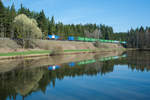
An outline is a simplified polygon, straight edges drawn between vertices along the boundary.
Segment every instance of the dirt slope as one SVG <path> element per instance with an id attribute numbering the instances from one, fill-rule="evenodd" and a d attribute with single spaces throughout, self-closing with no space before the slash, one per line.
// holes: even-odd
<path id="1" fill-rule="evenodd" d="M 36 50 L 43 49 L 50 50 L 56 47 L 60 47 L 64 50 L 73 50 L 88 49 L 94 50 L 97 49 L 93 44 L 94 43 L 89 42 L 85 42 L 73 41 L 63 41 L 47 40 L 34 40 L 33 44 Z M 20 51 L 24 51 L 24 49 L 22 49 L 20 45 L 18 45 L 15 41 L 8 39 L 0 39 L 0 53 L 14 52 L 15 50 L 15 52 Z M 103 43 L 102 43 L 101 44 L 99 48 L 124 48 L 119 44 Z"/>
<path id="2" fill-rule="evenodd" d="M 97 48 L 91 43 L 89 42 L 82 42 L 68 41 L 62 41 L 48 40 L 36 40 L 35 42 L 36 46 L 42 49 L 51 49 L 55 47 L 62 47 L 63 50 L 74 50 L 85 49 L 89 49 L 93 50 Z"/>

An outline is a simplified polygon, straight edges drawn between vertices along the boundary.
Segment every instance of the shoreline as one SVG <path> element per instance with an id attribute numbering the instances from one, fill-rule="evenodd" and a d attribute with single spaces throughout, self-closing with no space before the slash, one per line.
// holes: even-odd
<path id="1" fill-rule="evenodd" d="M 51 52 L 50 50 L 38 50 L 36 51 L 32 50 L 28 50 L 30 51 L 16 52 L 4 53 L 0 53 L 0 60 L 11 59 L 15 59 L 30 58 L 39 57 L 46 56 L 50 56 Z M 103 53 L 107 52 L 118 51 L 126 51 L 126 49 L 118 48 L 113 49 L 107 48 L 109 49 L 103 48 L 102 49 L 94 50 L 85 49 L 73 50 L 64 50 L 64 51 L 54 55 L 66 55 L 75 54 L 94 53 L 103 52 Z"/>
<path id="2" fill-rule="evenodd" d="M 53 56 L 49 56 L 35 57 L 31 58 L 31 57 L 19 59 L 8 59 L 0 60 L 0 73 L 8 72 L 14 70 L 18 68 L 23 67 L 29 69 L 27 68 L 32 68 L 44 66 L 56 65 L 60 65 L 66 63 L 73 62 L 86 61 L 84 60 L 98 59 L 107 57 L 116 56 L 121 56 L 123 52 L 121 51 L 117 51 L 115 52 L 107 52 L 91 53 L 86 53 L 70 54 L 63 55 Z M 21 65 L 23 66 L 20 66 Z"/>

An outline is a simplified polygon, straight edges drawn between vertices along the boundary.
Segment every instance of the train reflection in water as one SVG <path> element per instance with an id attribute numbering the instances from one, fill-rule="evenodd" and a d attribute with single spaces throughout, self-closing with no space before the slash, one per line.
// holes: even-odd
<path id="1" fill-rule="evenodd" d="M 72 62 L 68 63 L 69 67 L 73 67 L 77 64 L 78 65 L 82 65 L 94 63 L 97 61 L 101 61 L 102 62 L 112 60 L 122 58 L 127 56 L 125 55 L 121 55 L 123 56 L 117 56 L 105 57 L 97 59 L 83 60 L 85 61 L 76 62 Z M 50 65 L 49 67 L 48 65 L 48 70 L 53 71 L 57 69 L 61 68 L 61 65 Z"/>
<path id="2" fill-rule="evenodd" d="M 60 68 L 60 66 L 56 65 L 52 65 L 54 66 L 50 66 L 49 65 L 48 70 L 55 70 Z"/>

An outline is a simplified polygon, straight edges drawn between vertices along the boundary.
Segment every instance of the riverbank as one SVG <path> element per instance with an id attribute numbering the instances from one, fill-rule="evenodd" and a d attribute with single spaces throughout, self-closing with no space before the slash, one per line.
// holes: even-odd
<path id="1" fill-rule="evenodd" d="M 53 51 L 47 50 L 39 50 L 33 51 L 35 50 L 31 50 L 27 51 L 21 52 L 16 52 L 4 53 L 0 53 L 0 60 L 5 59 L 13 59 L 26 58 L 37 57 L 46 56 L 50 56 L 52 52 Z M 65 50 L 62 52 L 58 54 L 61 55 L 74 54 L 85 53 L 93 53 L 104 52 L 102 53 L 106 52 L 119 51 L 125 51 L 125 49 L 108 49 L 102 48 L 104 49 L 90 50 L 86 49 L 76 50 Z"/>
<path id="2" fill-rule="evenodd" d="M 137 48 L 128 48 L 125 50 L 130 51 L 150 51 L 150 48 L 145 48 L 141 49 Z"/>
<path id="3" fill-rule="evenodd" d="M 18 58 L 23 58 L 32 57 L 47 56 L 51 55 L 52 51 L 48 50 L 36 50 L 32 49 L 34 50 L 28 50 L 20 52 L 14 52 L 4 53 L 0 53 L 0 59 L 8 59 L 11 58 L 9 59 Z M 61 54 L 74 53 L 85 53 L 94 52 L 91 50 L 63 50 L 65 51 L 61 52 Z"/>
<path id="4" fill-rule="evenodd" d="M 101 43 L 99 47 L 97 47 L 91 42 L 87 42 L 71 41 L 67 41 L 43 40 L 34 40 L 32 44 L 34 48 L 30 49 L 22 49 L 15 41 L 8 39 L 3 39 L 5 40 L 0 40 L 1 44 L 0 45 L 0 59 L 15 59 L 20 58 L 37 57 L 41 56 L 58 55 L 74 54 L 81 53 L 91 53 L 102 52 L 119 51 L 125 51 L 125 47 L 124 49 L 120 44 L 102 43 Z"/>
<path id="5" fill-rule="evenodd" d="M 50 56 L 43 56 L 39 57 L 41 56 L 33 57 L 34 58 L 31 57 L 23 59 L 6 59 L 0 60 L 0 73 L 8 72 L 12 70 L 17 69 L 19 67 L 23 67 L 28 69 L 31 68 L 39 67 L 43 66 L 54 65 L 60 65 L 64 63 L 72 62 L 76 62 L 90 59 L 105 58 L 105 57 L 118 56 L 122 55 L 123 52 L 121 51 L 115 51 L 111 52 L 105 52 L 93 53 L 89 53 L 73 54 L 64 55 Z"/>

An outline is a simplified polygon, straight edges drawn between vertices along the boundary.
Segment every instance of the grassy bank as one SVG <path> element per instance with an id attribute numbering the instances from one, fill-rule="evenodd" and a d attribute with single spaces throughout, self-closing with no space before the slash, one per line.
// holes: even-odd
<path id="1" fill-rule="evenodd" d="M 28 51 L 20 52 L 16 52 L 4 53 L 0 53 L 0 58 L 11 58 L 11 57 L 15 58 L 16 57 L 17 59 L 18 56 L 27 57 L 32 57 L 36 56 L 47 55 L 51 54 L 51 51 L 49 50 L 30 50 Z M 74 50 L 65 50 L 61 53 L 64 54 L 62 53 L 66 54 L 64 53 L 68 54 L 77 53 L 81 53 L 96 52 L 104 52 L 119 51 L 125 51 L 125 49 L 123 48 L 111 49 L 101 48 L 103 49 L 92 50 L 88 49 Z"/>
<path id="2" fill-rule="evenodd" d="M 42 54 L 40 55 L 45 54 L 49 54 L 52 52 L 49 50 L 34 50 L 36 51 L 31 51 L 17 52 L 4 53 L 0 53 L 0 57 L 5 56 L 20 56 L 33 55 Z M 64 50 L 64 53 L 70 53 L 83 52 L 91 52 L 94 50 L 82 49 L 80 50 Z"/>
<path id="3" fill-rule="evenodd" d="M 20 52 L 16 52 L 4 53 L 0 53 L 0 56 L 15 56 L 24 55 L 28 55 L 41 54 L 47 54 L 51 52 L 48 50 L 38 50 L 36 51 L 28 51 Z"/>

